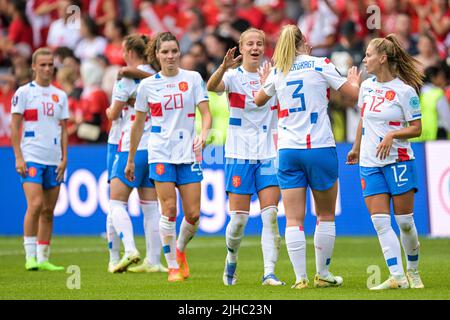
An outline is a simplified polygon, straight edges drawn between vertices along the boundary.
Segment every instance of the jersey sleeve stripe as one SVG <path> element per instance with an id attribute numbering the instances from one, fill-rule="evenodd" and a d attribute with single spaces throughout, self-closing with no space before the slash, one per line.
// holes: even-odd
<path id="1" fill-rule="evenodd" d="M 279 110 L 278 115 L 279 120 L 281 118 L 283 118 L 288 117 L 289 113 L 288 109 L 284 109 L 286 110 Z"/>
<path id="2" fill-rule="evenodd" d="M 189 118 L 191 118 L 195 117 L 195 113 L 191 113 L 187 114 L 188 119 Z"/>
<path id="3" fill-rule="evenodd" d="M 25 131 L 24 133 L 24 137 L 35 137 L 35 132 L 33 131 Z"/>
<path id="4" fill-rule="evenodd" d="M 274 105 L 276 106 L 271 106 L 270 110 L 271 108 L 271 111 L 277 110 L 278 109 L 278 105 Z"/>
<path id="5" fill-rule="evenodd" d="M 38 110 L 36 109 L 27 109 L 29 110 L 25 110 L 23 114 L 23 117 L 25 121 L 38 121 Z"/>
<path id="6" fill-rule="evenodd" d="M 390 120 L 389 125 L 396 126 L 401 126 L 401 122 L 397 122 L 391 121 Z"/>

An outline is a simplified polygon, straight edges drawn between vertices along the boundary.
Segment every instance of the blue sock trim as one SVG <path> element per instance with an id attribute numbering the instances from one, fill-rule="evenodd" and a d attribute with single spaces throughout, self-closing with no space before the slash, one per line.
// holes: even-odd
<path id="1" fill-rule="evenodd" d="M 409 255 L 407 257 L 409 262 L 410 261 L 418 261 L 418 259 L 419 255 L 415 255 L 413 256 Z"/>
<path id="2" fill-rule="evenodd" d="M 111 251 L 113 247 L 113 242 L 112 241 L 108 243 L 108 246 Z"/>
<path id="3" fill-rule="evenodd" d="M 165 245 L 167 246 L 163 246 L 163 250 L 164 254 L 170 253 L 171 252 L 170 245 Z"/>
<path id="4" fill-rule="evenodd" d="M 326 261 L 326 266 L 330 265 L 331 259 L 332 258 L 328 258 Z"/>
<path id="5" fill-rule="evenodd" d="M 388 267 L 393 266 L 398 264 L 397 259 L 396 257 L 392 258 L 391 258 L 387 260 L 386 261 Z"/>
<path id="6" fill-rule="evenodd" d="M 119 235 L 120 239 L 122 240 L 124 236 L 122 231 Z"/>

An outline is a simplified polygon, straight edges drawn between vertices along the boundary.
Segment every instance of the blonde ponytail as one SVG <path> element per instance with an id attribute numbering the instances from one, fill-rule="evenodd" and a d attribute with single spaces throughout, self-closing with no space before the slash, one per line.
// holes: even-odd
<path id="1" fill-rule="evenodd" d="M 297 54 L 297 49 L 300 45 L 303 40 L 303 35 L 299 28 L 295 25 L 287 25 L 282 28 L 281 34 L 277 42 L 273 56 L 274 64 L 275 68 L 281 71 L 282 73 L 287 74 L 291 68 Z"/>

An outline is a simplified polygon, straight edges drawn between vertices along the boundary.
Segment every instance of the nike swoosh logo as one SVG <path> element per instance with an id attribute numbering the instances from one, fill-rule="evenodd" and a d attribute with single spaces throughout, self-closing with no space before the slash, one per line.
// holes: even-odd
<path id="1" fill-rule="evenodd" d="M 404 184 L 399 184 L 396 186 L 400 187 L 404 186 L 406 183 L 402 183 Z"/>
<path id="2" fill-rule="evenodd" d="M 241 83 L 242 86 L 246 85 L 248 82 L 244 82 L 246 83 Z"/>
<path id="3" fill-rule="evenodd" d="M 162 90 L 164 89 L 162 88 L 156 89 L 157 93 L 158 92 Z"/>
<path id="4" fill-rule="evenodd" d="M 337 284 L 337 281 L 336 280 L 330 281 L 323 279 L 321 279 L 321 281 L 332 284 Z"/>

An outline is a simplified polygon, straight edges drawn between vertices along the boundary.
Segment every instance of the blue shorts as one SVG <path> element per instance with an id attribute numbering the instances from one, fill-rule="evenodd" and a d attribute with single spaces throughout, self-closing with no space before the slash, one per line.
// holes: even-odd
<path id="1" fill-rule="evenodd" d="M 164 163 L 150 163 L 149 166 L 150 175 L 150 179 L 151 179 L 157 182 L 173 182 L 177 185 L 183 185 L 185 184 L 201 182 L 203 178 L 202 169 L 199 163 L 178 164 Z"/>
<path id="2" fill-rule="evenodd" d="M 225 166 L 226 188 L 226 192 L 230 192 L 236 194 L 254 194 L 270 186 L 278 186 L 278 182 L 276 174 L 276 171 L 273 159 L 265 160 L 244 160 L 227 158 Z"/>
<path id="3" fill-rule="evenodd" d="M 108 142 L 107 149 L 107 165 L 108 179 L 108 183 L 110 182 L 112 174 L 112 169 L 115 158 L 116 153 L 117 155 L 118 145 L 116 144 L 109 144 Z"/>
<path id="4" fill-rule="evenodd" d="M 335 146 L 325 148 L 303 149 L 280 149 L 278 155 L 279 165 L 277 175 L 278 181 L 281 189 L 302 188 L 309 186 L 312 190 L 324 191 L 330 189 L 334 184 L 338 177 L 338 160 Z"/>
<path id="5" fill-rule="evenodd" d="M 27 167 L 28 171 L 27 170 L 27 175 L 24 179 L 21 175 L 20 180 L 22 184 L 28 182 L 39 184 L 43 185 L 43 189 L 51 189 L 60 185 L 62 181 L 58 182 L 56 179 L 57 175 L 56 172 L 57 166 L 53 165 L 44 165 L 33 162 L 26 162 Z"/>
<path id="6" fill-rule="evenodd" d="M 362 185 L 363 196 L 366 197 L 374 195 L 387 193 L 393 196 L 405 193 L 413 189 L 417 192 L 418 191 L 417 176 L 415 163 L 414 159 L 409 161 L 399 162 L 384 166 L 385 167 L 360 167 L 361 187 Z"/>
<path id="7" fill-rule="evenodd" d="M 115 160 L 113 164 L 112 171 L 111 180 L 117 178 L 126 185 L 131 188 L 154 188 L 154 184 L 152 182 L 149 177 L 148 164 L 148 152 L 145 150 L 141 150 L 136 152 L 135 157 L 135 180 L 131 182 L 125 176 L 124 171 L 126 167 L 129 152 L 118 152 Z"/>

